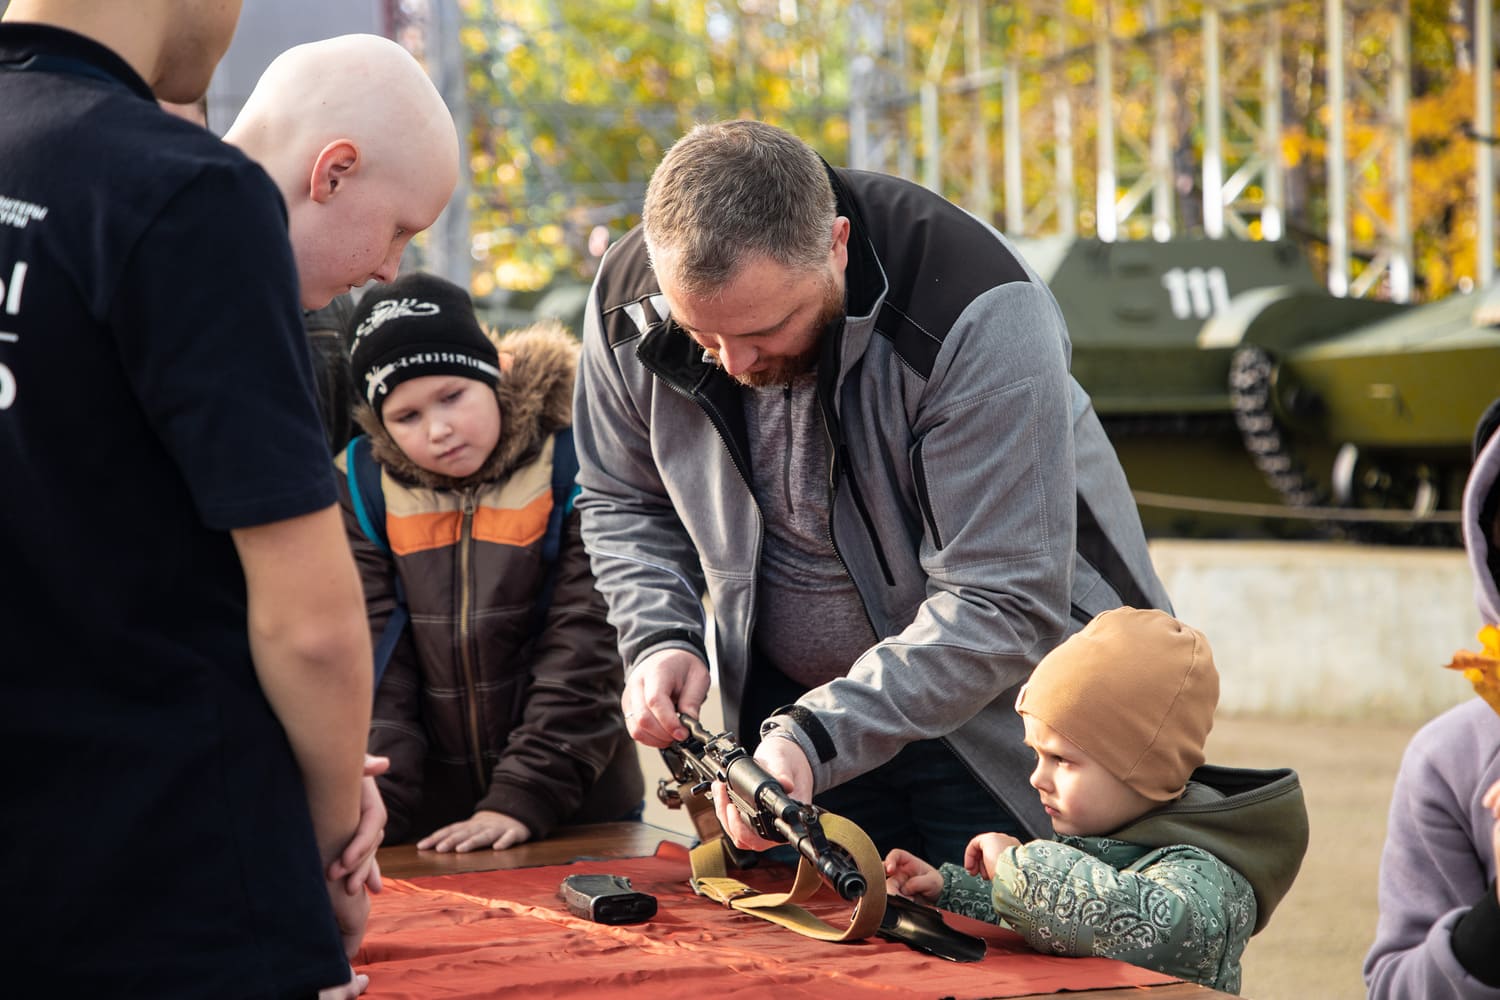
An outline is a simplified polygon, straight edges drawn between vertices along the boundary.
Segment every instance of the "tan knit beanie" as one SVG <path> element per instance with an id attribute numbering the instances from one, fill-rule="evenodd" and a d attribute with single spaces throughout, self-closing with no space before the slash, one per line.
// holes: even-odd
<path id="1" fill-rule="evenodd" d="M 1210 731 L 1219 691 L 1218 675 L 1205 636 L 1163 612 L 1124 607 L 1104 612 L 1042 659 L 1018 697 L 1016 709 L 1049 725 L 1132 789 L 1153 800 L 1165 802 L 1179 797 L 1190 774 L 1205 761 L 1204 744 Z"/>

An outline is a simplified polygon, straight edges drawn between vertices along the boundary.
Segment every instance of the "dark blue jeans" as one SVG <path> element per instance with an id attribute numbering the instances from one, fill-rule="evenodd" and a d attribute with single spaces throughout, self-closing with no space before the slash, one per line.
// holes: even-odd
<path id="1" fill-rule="evenodd" d="M 923 740 L 908 745 L 891 760 L 873 770 L 815 796 L 814 803 L 857 824 L 868 834 L 883 857 L 891 850 L 900 847 L 935 865 L 950 861 L 961 864 L 968 841 L 978 834 L 998 830 L 1023 840 L 1030 839 L 1009 810 L 991 796 L 942 740 Z M 792 702 L 805 691 L 778 671 L 761 663 L 753 673 L 742 713 L 742 742 L 751 750 L 758 744 L 759 722 L 780 707 Z"/>

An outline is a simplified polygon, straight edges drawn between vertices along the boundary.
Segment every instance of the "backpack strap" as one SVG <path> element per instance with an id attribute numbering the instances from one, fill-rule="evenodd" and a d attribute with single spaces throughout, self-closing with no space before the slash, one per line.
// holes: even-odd
<path id="1" fill-rule="evenodd" d="M 364 536 L 388 557 L 392 555 L 387 536 L 385 499 L 381 483 L 381 469 L 373 458 L 371 442 L 367 435 L 360 435 L 349 442 L 345 450 L 346 476 L 354 512 Z M 410 618 L 404 586 L 400 576 L 397 572 L 394 576 L 396 604 L 374 648 L 372 690 L 377 691 L 401 634 Z"/>
<path id="2" fill-rule="evenodd" d="M 357 435 L 345 447 L 345 467 L 347 483 L 354 511 L 361 529 L 367 539 L 377 546 L 384 554 L 390 555 L 385 518 L 385 505 L 380 468 L 373 458 L 371 441 L 368 435 Z"/>
<path id="3" fill-rule="evenodd" d="M 567 427 L 555 433 L 551 483 L 553 503 L 542 545 L 542 557 L 547 568 L 540 594 L 534 606 L 533 617 L 533 635 L 540 635 L 551 603 L 557 575 L 557 560 L 560 552 L 562 527 L 567 517 L 572 511 L 580 489 L 576 482 L 579 469 L 572 427 Z"/>
<path id="4" fill-rule="evenodd" d="M 577 484 L 578 464 L 572 429 L 565 428 L 555 433 L 551 485 L 553 502 L 542 544 L 542 557 L 547 567 L 541 591 L 533 609 L 533 635 L 539 635 L 544 627 L 555 587 L 563 524 L 573 508 L 580 489 Z M 392 555 L 387 536 L 384 496 L 379 465 L 374 461 L 369 436 L 360 435 L 349 442 L 345 450 L 346 475 L 353 509 L 362 532 L 369 541 L 388 556 Z M 403 582 L 398 572 L 394 577 L 396 604 L 374 648 L 374 690 L 378 688 L 402 632 L 410 619 Z"/>

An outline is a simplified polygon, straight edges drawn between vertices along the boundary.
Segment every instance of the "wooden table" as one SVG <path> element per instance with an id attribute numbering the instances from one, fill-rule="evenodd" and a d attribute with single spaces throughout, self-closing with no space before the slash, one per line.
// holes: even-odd
<path id="1" fill-rule="evenodd" d="M 419 851 L 412 845 L 380 848 L 377 859 L 383 876 L 401 878 L 513 869 L 570 863 L 581 858 L 619 858 L 644 857 L 653 854 L 660 843 L 667 841 L 690 847 L 695 843 L 694 839 L 651 824 L 623 822 L 560 828 L 545 840 L 527 843 L 501 851 L 485 850 L 462 853 L 440 853 L 431 850 Z"/>
<path id="2" fill-rule="evenodd" d="M 653 854 L 660 843 L 667 841 L 690 847 L 696 842 L 691 838 L 666 829 L 643 823 L 613 823 L 562 828 L 545 840 L 499 851 L 485 850 L 460 854 L 418 850 L 412 845 L 381 848 L 377 857 L 384 877 L 406 878 L 565 864 L 584 858 L 618 858 L 641 857 Z M 1232 996 L 1194 984 L 1181 982 L 1155 986 L 1092 990 L 1066 994 L 1084 1000 L 1207 1000 Z M 1035 994 L 1025 1000 L 1058 994 Z"/>

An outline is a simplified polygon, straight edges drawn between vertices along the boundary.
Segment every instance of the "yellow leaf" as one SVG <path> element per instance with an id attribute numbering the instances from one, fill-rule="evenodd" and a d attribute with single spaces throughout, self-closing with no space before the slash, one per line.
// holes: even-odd
<path id="1" fill-rule="evenodd" d="M 1456 653 L 1447 668 L 1461 671 L 1470 682 L 1474 689 L 1496 712 L 1500 714 L 1500 631 L 1493 626 L 1486 625 L 1480 632 L 1478 637 L 1483 648 L 1480 652 L 1461 650 Z"/>

